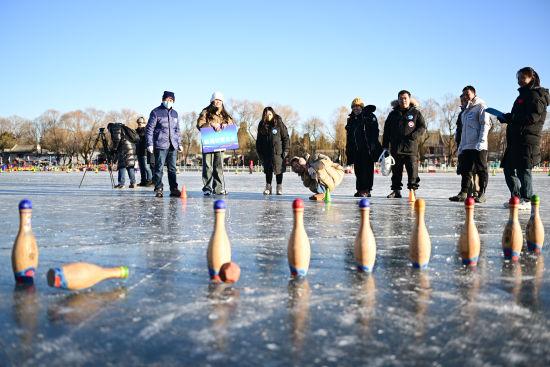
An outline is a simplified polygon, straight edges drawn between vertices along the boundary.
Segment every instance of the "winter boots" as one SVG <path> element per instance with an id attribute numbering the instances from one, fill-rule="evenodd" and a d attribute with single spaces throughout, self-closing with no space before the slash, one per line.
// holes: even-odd
<path id="1" fill-rule="evenodd" d="M 467 192 L 462 191 L 457 194 L 457 195 L 450 197 L 449 198 L 450 201 L 457 202 L 464 202 L 464 201 L 468 196 Z"/>
<path id="2" fill-rule="evenodd" d="M 318 201 L 323 201 L 325 194 L 323 193 L 317 193 L 319 194 L 315 194 L 309 197 L 309 200 Z"/>
<path id="3" fill-rule="evenodd" d="M 181 191 L 177 189 L 171 189 L 170 192 L 170 197 L 180 197 L 181 195 Z"/>
<path id="4" fill-rule="evenodd" d="M 270 184 L 266 184 L 265 190 L 263 192 L 264 195 L 271 195 L 272 193 L 272 185 Z M 276 187 L 276 194 L 278 195 L 282 195 L 283 193 L 282 188 L 282 184 L 277 184 Z"/>
<path id="5" fill-rule="evenodd" d="M 395 190 L 391 192 L 387 197 L 388 198 L 402 198 L 402 196 L 400 190 Z"/>

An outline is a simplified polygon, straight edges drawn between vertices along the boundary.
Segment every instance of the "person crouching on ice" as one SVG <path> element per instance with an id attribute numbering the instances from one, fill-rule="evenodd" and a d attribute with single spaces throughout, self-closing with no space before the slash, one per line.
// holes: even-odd
<path id="1" fill-rule="evenodd" d="M 338 164 L 331 161 L 329 157 L 319 153 L 312 156 L 306 154 L 305 158 L 299 157 L 293 157 L 290 162 L 293 171 L 299 175 L 304 185 L 315 194 L 308 199 L 318 201 L 322 201 L 328 188 L 332 192 L 340 184 L 344 176 L 344 168 Z"/>

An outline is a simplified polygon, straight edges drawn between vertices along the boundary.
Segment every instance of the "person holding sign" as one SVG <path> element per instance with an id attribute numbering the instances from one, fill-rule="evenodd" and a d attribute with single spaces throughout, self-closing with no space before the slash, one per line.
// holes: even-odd
<path id="1" fill-rule="evenodd" d="M 225 186 L 223 171 L 223 151 L 219 151 L 205 152 L 203 143 L 202 166 L 203 192 L 204 196 L 209 196 L 213 194 L 218 195 L 226 195 L 227 193 Z M 210 105 L 202 110 L 197 121 L 197 128 L 200 130 L 206 128 L 211 128 L 215 131 L 218 132 L 224 129 L 229 125 L 233 125 L 233 119 L 226 110 L 224 106 L 224 98 L 221 92 L 213 92 L 210 102 Z"/>
<path id="2" fill-rule="evenodd" d="M 272 191 L 272 183 L 273 173 L 275 173 L 277 182 L 276 191 L 276 195 L 282 195 L 282 186 L 283 174 L 286 170 L 285 159 L 289 151 L 289 137 L 287 129 L 280 116 L 276 114 L 272 107 L 267 107 L 263 110 L 262 119 L 259 123 L 256 144 L 256 148 L 258 155 L 261 159 L 266 177 L 266 186 L 264 191 L 264 195 L 271 195 Z"/>
<path id="3" fill-rule="evenodd" d="M 521 198 L 520 209 L 530 210 L 530 199 L 533 193 L 532 186 L 531 168 L 541 163 L 541 138 L 542 130 L 547 114 L 546 110 L 550 102 L 549 90 L 541 87 L 539 76 L 532 67 L 526 67 L 519 70 L 516 75 L 519 86 L 519 95 L 513 105 L 511 112 L 502 114 L 493 109 L 487 112 L 495 114 L 500 122 L 507 124 L 506 133 L 507 146 L 501 162 L 506 182 L 512 196 L 517 196 Z"/>

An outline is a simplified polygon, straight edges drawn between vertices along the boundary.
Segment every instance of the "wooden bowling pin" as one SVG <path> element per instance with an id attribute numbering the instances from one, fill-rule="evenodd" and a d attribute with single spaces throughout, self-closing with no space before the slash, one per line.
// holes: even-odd
<path id="1" fill-rule="evenodd" d="M 288 261 L 291 274 L 293 277 L 300 276 L 306 276 L 309 267 L 310 257 L 310 242 L 304 227 L 303 220 L 304 205 L 302 199 L 295 199 L 293 203 L 294 219 L 293 227 L 291 233 L 288 243 Z"/>
<path id="2" fill-rule="evenodd" d="M 223 264 L 231 262 L 231 249 L 230 244 L 225 227 L 225 213 L 226 205 L 223 200 L 218 200 L 214 202 L 214 211 L 215 215 L 214 228 L 208 245 L 207 254 L 207 262 L 209 274 L 212 281 L 221 282 L 219 274 L 221 268 Z"/>
<path id="3" fill-rule="evenodd" d="M 431 249 L 431 243 L 425 222 L 424 216 L 425 212 L 425 201 L 422 199 L 417 199 L 415 203 L 415 212 L 416 218 L 411 237 L 410 246 L 410 257 L 413 267 L 422 269 L 427 267 L 430 259 Z"/>
<path id="4" fill-rule="evenodd" d="M 48 285 L 52 287 L 73 290 L 79 290 L 88 288 L 106 279 L 118 278 L 123 279 L 127 278 L 129 274 L 129 269 L 125 266 L 106 268 L 94 264 L 79 262 L 81 263 L 76 263 L 66 264 L 61 267 L 49 269 L 47 276 Z"/>
<path id="5" fill-rule="evenodd" d="M 515 196 L 509 200 L 509 209 L 510 209 L 508 221 L 504 228 L 502 239 L 502 244 L 505 260 L 511 260 L 514 262 L 518 261 L 523 244 L 523 236 L 518 217 L 518 206 L 520 202 L 519 197 Z"/>
<path id="6" fill-rule="evenodd" d="M 20 221 L 19 230 L 14 243 L 11 256 L 12 266 L 16 284 L 33 284 L 35 274 L 38 264 L 38 258 L 39 254 L 35 236 L 32 231 L 31 221 L 32 213 L 32 204 L 30 200 L 24 199 L 19 204 Z"/>
<path id="7" fill-rule="evenodd" d="M 362 272 L 372 272 L 376 257 L 376 246 L 374 234 L 373 234 L 369 219 L 370 211 L 370 204 L 368 199 L 361 199 L 359 203 L 361 218 L 359 229 L 354 242 L 354 251 L 357 264 L 357 269 Z"/>
<path id="8" fill-rule="evenodd" d="M 526 229 L 526 239 L 528 250 L 540 254 L 544 241 L 544 228 L 540 216 L 539 211 L 540 199 L 538 195 L 533 195 L 531 198 L 531 216 L 527 224 Z"/>
<path id="9" fill-rule="evenodd" d="M 462 229 L 459 239 L 459 249 L 463 264 L 469 266 L 476 266 L 478 261 L 480 250 L 480 240 L 478 231 L 474 221 L 474 205 L 475 201 L 472 197 L 468 197 L 465 201 L 465 210 L 466 212 L 465 223 Z"/>

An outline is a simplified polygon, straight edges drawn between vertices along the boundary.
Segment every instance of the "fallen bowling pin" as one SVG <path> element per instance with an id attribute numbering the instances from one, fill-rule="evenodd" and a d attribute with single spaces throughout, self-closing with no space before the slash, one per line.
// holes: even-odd
<path id="1" fill-rule="evenodd" d="M 35 274 L 38 264 L 38 258 L 39 254 L 35 236 L 32 231 L 31 221 L 32 215 L 32 204 L 30 200 L 25 199 L 19 202 L 19 211 L 20 219 L 19 230 L 14 243 L 11 256 L 12 266 L 16 284 L 33 284 Z"/>
<path id="2" fill-rule="evenodd" d="M 305 230 L 303 220 L 304 205 L 302 199 L 295 199 L 292 204 L 294 215 L 294 219 L 293 226 L 288 243 L 288 260 L 291 276 L 296 277 L 301 277 L 306 276 L 309 266 L 311 249 L 309 239 Z"/>
<path id="3" fill-rule="evenodd" d="M 543 224 L 540 217 L 539 211 L 540 199 L 538 195 L 533 195 L 531 198 L 531 215 L 529 220 L 526 226 L 526 239 L 528 250 L 533 252 L 537 254 L 540 254 L 542 247 L 544 243 L 544 229 Z"/>
<path id="4" fill-rule="evenodd" d="M 207 254 L 207 262 L 209 274 L 212 281 L 216 282 L 220 282 L 221 280 L 219 273 L 223 264 L 231 262 L 231 249 L 230 244 L 225 227 L 225 213 L 226 205 L 224 200 L 218 200 L 214 202 L 214 211 L 215 215 L 214 228 L 208 245 Z"/>
<path id="5" fill-rule="evenodd" d="M 52 287 L 70 290 L 79 290 L 91 287 L 98 283 L 107 279 L 115 279 L 113 278 L 125 279 L 128 277 L 129 273 L 128 267 L 124 266 L 106 268 L 93 264 L 80 262 L 63 265 L 62 267 L 49 269 L 47 276 L 48 285 Z"/>
<path id="6" fill-rule="evenodd" d="M 476 266 L 478 261 L 480 250 L 480 240 L 478 231 L 474 221 L 474 205 L 475 201 L 473 197 L 468 197 L 465 201 L 465 210 L 466 212 L 465 223 L 462 229 L 459 239 L 459 249 L 463 264 L 469 266 Z"/>
<path id="7" fill-rule="evenodd" d="M 375 238 L 370 223 L 369 214 L 370 216 L 370 204 L 368 199 L 361 199 L 359 202 L 359 206 L 361 215 L 361 219 L 358 232 L 354 242 L 354 251 L 357 264 L 357 269 L 362 272 L 372 272 L 376 258 L 376 247 Z"/>
<path id="8" fill-rule="evenodd" d="M 427 267 L 430 259 L 431 249 L 431 242 L 424 219 L 425 209 L 425 201 L 422 199 L 417 199 L 414 206 L 416 218 L 411 237 L 410 246 L 410 259 L 414 268 L 419 268 L 423 269 Z"/>
<path id="9" fill-rule="evenodd" d="M 504 228 L 502 239 L 502 246 L 504 254 L 504 258 L 507 260 L 511 260 L 514 262 L 518 261 L 523 245 L 523 236 L 518 217 L 518 206 L 520 202 L 519 197 L 515 196 L 509 200 L 509 218 Z"/>
<path id="10" fill-rule="evenodd" d="M 219 275 L 221 280 L 226 283 L 234 283 L 238 281 L 240 277 L 241 270 L 238 264 L 234 262 L 230 262 L 222 265 L 220 269 Z"/>

